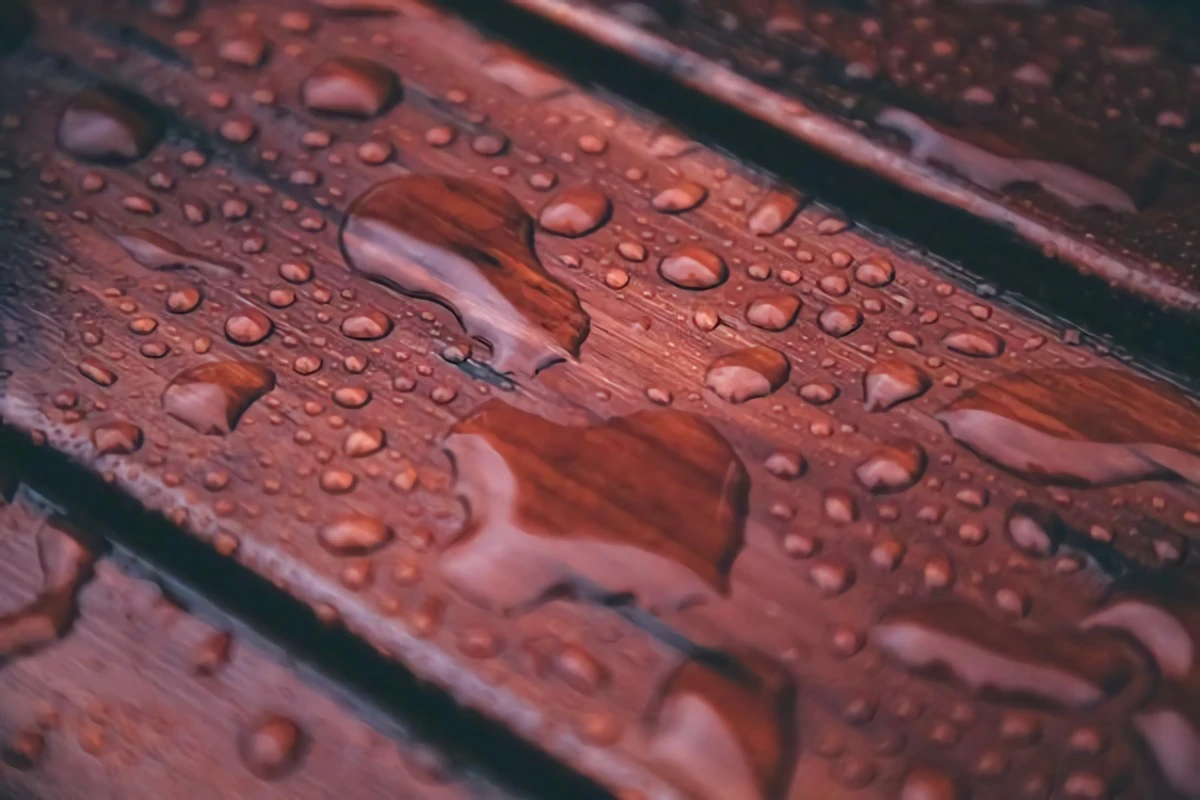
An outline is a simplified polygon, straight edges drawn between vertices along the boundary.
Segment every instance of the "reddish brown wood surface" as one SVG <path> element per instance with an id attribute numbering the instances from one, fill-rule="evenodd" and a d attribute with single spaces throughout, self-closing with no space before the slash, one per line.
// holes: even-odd
<path id="1" fill-rule="evenodd" d="M 833 156 L 916 192 L 1011 230 L 1055 258 L 1159 304 L 1194 314 L 1200 297 L 1192 252 L 1198 220 L 1195 47 L 1197 27 L 1186 3 L 1097 0 L 1093 2 L 805 2 L 725 2 L 721 0 L 511 0 L 513 4 L 629 56 Z"/>
<path id="2" fill-rule="evenodd" d="M 275 798 L 507 797 L 476 779 L 449 774 L 436 752 L 371 727 L 332 697 L 299 679 L 297 667 L 262 649 L 260 643 L 183 610 L 150 581 L 126 573 L 119 558 L 100 557 L 59 640 L 0 663 L 0 795 L 8 800 L 153 797 L 206 798 L 217 796 Z M 0 612 L 24 607 L 36 591 L 40 572 L 35 541 L 39 536 L 62 537 L 63 524 L 24 501 L 0 509 Z M 299 740 L 275 737 L 276 748 L 245 749 L 248 737 L 270 719 L 285 720 L 298 728 Z M 279 765 L 269 781 L 259 778 L 268 765 Z"/>
<path id="3" fill-rule="evenodd" d="M 395 3 L 389 16 L 344 15 L 273 2 L 207 3 L 183 20 L 63 1 L 39 5 L 40 32 L 3 64 L 6 231 L 4 420 L 47 448 L 70 456 L 175 525 L 168 535 L 200 538 L 426 679 L 612 789 L 637 797 L 925 797 L 1108 796 L 1147 798 L 1196 795 L 1189 759 L 1200 749 L 1194 664 L 1178 654 L 1197 641 L 1189 538 L 1200 524 L 1194 440 L 1158 418 L 1195 416 L 1194 402 L 1157 380 L 1145 389 L 1154 404 L 1127 402 L 1131 367 L 1067 329 L 989 300 L 817 200 L 800 210 L 771 178 L 670 133 L 660 118 L 589 95 L 426 3 Z M 164 110 L 168 134 L 145 158 L 127 165 L 81 164 L 54 145 L 62 111 L 81 87 L 102 80 L 132 89 Z M 982 392 L 1005 398 L 1004 385 L 1042 386 L 1050 401 L 1035 408 L 1073 449 L 1089 438 L 1121 467 L 1097 478 L 1090 450 L 1053 471 L 1013 470 L 1012 448 L 1037 463 L 1030 406 L 1011 401 L 1000 415 L 1012 437 L 973 417 L 963 429 L 940 418 Z M 489 184 L 482 192 L 434 192 L 446 213 L 400 204 L 430 224 L 389 223 L 348 245 L 357 197 L 412 174 Z M 336 55 L 368 59 L 398 75 L 403 98 L 391 106 L 371 100 L 374 79 L 358 76 L 345 90 L 371 120 L 307 111 L 300 102 L 302 78 Z M 576 354 L 499 375 L 504 338 L 536 345 L 561 315 L 513 274 L 536 275 L 546 297 L 575 295 L 590 322 Z M 518 209 L 537 221 L 531 252 L 480 245 L 483 230 L 509 243 L 529 234 Z M 360 249 L 405 275 L 382 286 L 364 275 Z M 1130 607 L 1108 597 L 1142 579 L 1159 594 Z M 408 284 L 453 273 L 457 297 Z M 1105 425 L 1079 421 L 1094 401 Z M 1166 448 L 1145 455 L 1144 431 Z"/>

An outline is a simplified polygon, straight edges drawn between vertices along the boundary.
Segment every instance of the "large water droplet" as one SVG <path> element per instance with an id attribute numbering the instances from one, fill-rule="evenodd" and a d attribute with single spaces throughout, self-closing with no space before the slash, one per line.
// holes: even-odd
<path id="1" fill-rule="evenodd" d="M 800 206 L 799 199 L 792 195 L 778 191 L 769 191 L 748 218 L 747 225 L 749 230 L 757 236 L 769 236 L 777 233 L 789 224 L 795 218 Z"/>
<path id="2" fill-rule="evenodd" d="M 609 219 L 612 209 L 611 200 L 599 189 L 590 185 L 570 187 L 560 192 L 543 207 L 538 220 L 542 228 L 557 235 L 569 237 L 578 237 L 591 233 L 600 227 Z"/>
<path id="3" fill-rule="evenodd" d="M 532 247 L 533 227 L 531 218 L 511 195 L 499 188 L 478 181 L 427 175 L 411 175 L 381 183 L 360 196 L 351 206 L 341 231 L 341 245 L 352 267 L 379 282 L 410 295 L 435 299 L 455 312 L 468 333 L 487 342 L 493 351 L 492 366 L 500 372 L 515 370 L 529 375 L 557 361 L 576 356 L 590 323 L 575 294 L 549 275 L 538 261 Z"/>
<path id="4" fill-rule="evenodd" d="M 1200 485 L 1200 411 L 1192 401 L 1168 387 L 1124 371 L 1104 369 L 1067 369 L 1059 370 L 1034 370 L 1007 376 L 968 390 L 936 416 L 953 437 L 981 456 L 1029 479 L 1070 485 L 1101 486 L 1155 478 L 1174 478 Z"/>
<path id="5" fill-rule="evenodd" d="M 900 440 L 890 444 L 882 446 L 864 461 L 855 467 L 854 474 L 859 483 L 872 492 L 883 493 L 903 491 L 917 482 L 924 472 L 926 465 L 926 455 L 922 447 L 913 440 Z"/>
<path id="6" fill-rule="evenodd" d="M 1133 673 L 1133 662 L 1117 640 L 1106 636 L 1072 631 L 1042 632 L 1001 623 L 969 603 L 958 600 L 942 600 L 890 611 L 872 631 L 872 640 L 888 656 L 909 669 L 945 674 L 978 692 L 1018 699 L 1034 700 L 1046 705 L 1082 709 L 1113 695 L 1128 683 Z"/>
<path id="7" fill-rule="evenodd" d="M 444 445 L 455 462 L 456 488 L 466 501 L 470 517 L 457 542 L 441 556 L 440 569 L 457 590 L 479 604 L 505 611 L 524 609 L 558 588 L 633 595 L 646 607 L 671 610 L 727 590 L 730 565 L 742 546 L 742 528 L 749 487 L 747 471 L 728 443 L 702 417 L 678 411 L 644 411 L 589 427 L 562 426 L 493 400 L 453 428 Z"/>
<path id="8" fill-rule="evenodd" d="M 708 190 L 701 185 L 692 181 L 682 181 L 682 182 L 655 195 L 651 202 L 653 208 L 664 213 L 679 213 L 690 210 L 700 205 L 708 196 Z"/>
<path id="9" fill-rule="evenodd" d="M 75 616 L 77 594 L 90 575 L 96 555 L 81 539 L 69 531 L 64 521 L 54 517 L 36 531 L 37 552 L 42 578 L 38 595 L 32 602 L 12 613 L 0 615 L 0 664 L 14 656 L 27 653 L 52 643 L 67 632 Z"/>
<path id="10" fill-rule="evenodd" d="M 773 393 L 785 383 L 790 372 L 790 363 L 784 354 L 772 348 L 760 345 L 738 350 L 715 359 L 708 367 L 705 378 L 706 386 L 726 402 L 739 403 Z"/>
<path id="11" fill-rule="evenodd" d="M 794 322 L 801 306 L 801 301 L 797 296 L 789 294 L 777 294 L 758 298 L 752 301 L 747 307 L 746 318 L 749 323 L 764 330 L 777 331 L 785 330 Z"/>
<path id="12" fill-rule="evenodd" d="M 98 455 L 123 455 L 133 453 L 141 447 L 143 440 L 143 433 L 141 428 L 127 421 L 118 420 L 94 426 L 91 433 L 91 439 Z"/>
<path id="13" fill-rule="evenodd" d="M 178 268 L 193 268 L 215 274 L 222 277 L 227 277 L 231 274 L 238 275 L 242 273 L 241 267 L 234 263 L 218 260 L 190 251 L 158 232 L 146 229 L 141 229 L 115 235 L 115 239 L 130 255 L 136 261 L 144 266 L 154 270 L 160 270 Z"/>
<path id="14" fill-rule="evenodd" d="M 659 274 L 669 282 L 682 288 L 697 290 L 711 289 L 724 283 L 728 277 L 728 269 L 722 258 L 706 248 L 696 245 L 688 245 L 664 257 L 658 267 Z"/>
<path id="15" fill-rule="evenodd" d="M 75 95 L 64 110 L 58 125 L 57 136 L 59 146 L 72 155 L 83 160 L 106 162 L 129 162 L 145 156 L 158 142 L 162 134 L 162 124 L 158 114 L 144 98 L 116 87 L 86 88 Z"/>
<path id="16" fill-rule="evenodd" d="M 953 332 L 947 335 L 943 340 L 943 345 L 948 349 L 967 356 L 982 358 L 990 358 L 998 356 L 1003 353 L 1005 344 L 1003 339 L 993 332 L 981 329 L 972 328 Z"/>
<path id="17" fill-rule="evenodd" d="M 342 56 L 331 59 L 318 66 L 305 79 L 301 88 L 302 103 L 311 111 L 365 118 L 375 117 L 399 97 L 400 85 L 395 73 L 384 65 L 364 58 Z"/>
<path id="18" fill-rule="evenodd" d="M 391 541 L 393 533 L 390 527 L 379 518 L 362 514 L 351 514 L 342 517 L 322 528 L 318 534 L 318 538 L 322 546 L 331 553 L 342 556 L 364 556 L 376 551 Z"/>
<path id="19" fill-rule="evenodd" d="M 743 651 L 727 664 L 708 664 L 694 660 L 687 661 L 666 680 L 647 714 L 650 759 L 690 791 L 690 796 L 711 800 L 778 800 L 786 794 L 795 761 L 796 700 L 794 682 L 785 668 L 762 655 Z"/>
<path id="20" fill-rule="evenodd" d="M 184 371 L 174 378 L 164 391 L 161 402 L 166 412 L 200 433 L 210 435 L 227 435 L 232 431 L 243 414 L 256 400 L 274 388 L 276 375 L 270 370 L 250 362 L 218 361 L 198 365 Z"/>
<path id="21" fill-rule="evenodd" d="M 489 58 L 482 66 L 482 71 L 487 77 L 521 95 L 533 99 L 546 99 L 568 91 L 570 87 L 564 80 L 553 74 L 536 62 L 526 58 L 518 52 L 506 49 Z"/>
<path id="22" fill-rule="evenodd" d="M 931 387 L 931 380 L 924 372 L 901 360 L 882 360 L 872 365 L 864 374 L 863 381 L 865 407 L 866 411 L 883 411 L 921 395 Z"/>

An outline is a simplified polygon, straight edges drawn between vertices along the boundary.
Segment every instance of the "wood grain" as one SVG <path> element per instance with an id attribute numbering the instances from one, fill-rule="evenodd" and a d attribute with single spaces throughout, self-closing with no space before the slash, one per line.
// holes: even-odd
<path id="1" fill-rule="evenodd" d="M 126 557 L 102 557 L 93 577 L 81 593 L 76 621 L 57 643 L 0 667 L 0 796 L 17 800 L 55 798 L 213 797 L 218 795 L 262 798 L 393 797 L 453 798 L 510 796 L 477 779 L 450 773 L 437 751 L 406 738 L 392 724 L 376 717 L 373 728 L 326 691 L 304 681 L 297 666 L 246 631 L 193 615 L 173 602 L 155 583 L 128 572 L 137 569 Z M 21 501 L 4 509 L 0 538 L 0 609 L 20 604 L 35 590 L 38 573 L 34 531 L 46 528 L 41 511 Z M 267 783 L 255 777 L 239 757 L 237 741 L 264 714 L 282 714 L 302 729 L 305 740 L 297 765 L 285 776 Z"/>
<path id="2" fill-rule="evenodd" d="M 535 85 L 563 87 L 547 94 L 486 65 L 515 55 L 429 4 L 396 3 L 391 17 L 316 14 L 302 33 L 285 3 L 238 4 L 276 45 L 259 70 L 227 64 L 217 52 L 235 6 L 213 1 L 182 23 L 135 10 L 46 6 L 39 37 L 2 67 L 14 124 L 1 135 L 13 176 L 5 185 L 12 258 L 1 303 L 10 358 L 4 419 L 36 441 L 85 465 L 175 527 L 268 579 L 420 676 L 616 791 L 668 798 L 697 792 L 650 757 L 648 711 L 682 663 L 712 654 L 736 675 L 761 657 L 787 671 L 796 687 L 795 739 L 746 715 L 715 714 L 713 764 L 753 763 L 763 797 L 895 796 L 918 766 L 969 780 L 977 797 L 1010 797 L 1026 783 L 1096 785 L 1134 797 L 1165 797 L 1160 773 L 1128 727 L 1132 696 L 1079 711 L 1026 710 L 975 696 L 956 684 L 926 679 L 886 661 L 868 634 L 884 612 L 910 597 L 960 596 L 990 621 L 1024 620 L 1050 631 L 1071 631 L 1108 596 L 1112 567 L 1193 573 L 1188 541 L 1200 519 L 1192 488 L 1153 480 L 1095 489 L 1035 485 L 983 461 L 948 437 L 934 415 L 969 388 L 1012 373 L 1105 366 L 1127 375 L 1131 368 L 1064 325 L 1028 316 L 816 199 L 772 236 L 749 218 L 778 181 L 677 136 L 666 148 L 663 119 L 587 93 L 553 74 Z M 660 406 L 702 417 L 741 461 L 750 480 L 742 549 L 729 569 L 728 596 L 662 616 L 611 601 L 610 593 L 552 598 L 523 613 L 500 616 L 458 594 L 442 574 L 444 556 L 467 522 L 445 436 L 497 400 L 551 429 L 595 430 Z M 596 186 L 611 201 L 611 215 L 596 231 L 573 239 L 536 230 L 532 246 L 547 274 L 576 295 L 592 323 L 577 358 L 523 378 L 498 375 L 461 321 L 445 307 L 382 288 L 349 269 L 336 237 L 346 208 L 378 182 L 416 172 L 501 185 L 533 218 L 556 187 Z M 53 149 L 49 136 L 64 101 L 93 77 L 132 87 L 172 113 L 172 135 L 145 160 L 119 169 L 80 165 Z M 224 436 L 206 436 L 156 409 L 173 377 L 202 363 L 243 358 L 272 371 L 277 381 Z M 383 117 L 368 122 L 311 116 L 298 105 L 299 79 L 332 55 L 352 51 L 400 74 L 405 98 Z M 759 345 L 785 354 L 791 370 L 767 395 L 732 404 L 704 386 L 710 365 L 723 355 Z M 245 277 L 147 270 L 111 237 L 133 225 L 155 227 L 187 250 L 242 264 Z M 1005 532 L 1009 507 L 1020 502 L 1056 509 L 1081 536 L 1045 560 L 1015 550 Z M 930 375 L 929 390 L 887 409 L 865 410 L 863 374 L 880 360 L 901 360 Z M 681 289 L 656 273 L 661 258 L 693 244 L 721 255 L 729 279 L 709 289 Z M 395 539 L 368 557 L 330 553 L 317 532 L 350 513 L 385 521 Z M 803 300 L 795 322 L 778 332 L 749 323 L 744 310 L 759 292 L 794 292 Z M 89 428 L 118 418 L 142 427 L 145 445 L 129 455 L 96 455 Z M 652 199 L 686 180 L 708 189 L 693 210 L 661 215 Z M 375 341 L 343 335 L 343 322 L 380 311 L 395 327 Z M 942 343 L 954 333 L 984 331 L 1006 346 L 971 356 Z M 272 325 L 257 344 L 225 336 L 232 316 L 254 324 L 260 314 Z M 1037 747 L 996 745 L 1001 733 L 1026 722 L 1038 729 Z M 171 313 L 166 298 L 190 285 L 204 297 L 190 313 Z M 77 371 L 87 357 L 116 376 L 104 387 Z M 610 480 L 587 488 L 614 509 L 626 501 Z M 360 158 L 360 146 L 385 142 L 394 153 L 384 164 Z M 382 431 L 382 448 L 346 448 L 349 435 Z M 881 485 L 904 490 L 874 494 L 856 477 L 865 462 Z M 1099 730 L 1103 751 L 1074 746 L 1079 728 Z M 569 483 L 590 465 L 563 462 L 550 476 Z M 825 309 L 858 315 L 853 329 L 831 324 Z M 656 518 L 697 514 L 675 499 Z M 112 35 L 115 19 L 133 20 L 137 36 Z M 642 458 L 647 482 L 672 475 Z M 187 208 L 208 207 L 207 222 Z"/>

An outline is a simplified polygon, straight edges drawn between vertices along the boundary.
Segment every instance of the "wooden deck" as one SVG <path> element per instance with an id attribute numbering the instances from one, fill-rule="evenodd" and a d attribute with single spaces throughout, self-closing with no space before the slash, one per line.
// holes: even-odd
<path id="1" fill-rule="evenodd" d="M 1200 419 L 1188 380 L 1017 296 L 825 199 L 691 138 L 666 119 L 556 72 L 442 7 L 416 2 L 294 4 L 211 0 L 178 19 L 171 4 L 40 2 L 36 32 L 0 63 L 0 200 L 6 249 L 1 294 L 4 464 L 97 544 L 121 552 L 79 572 L 75 625 L 49 625 L 51 643 L 30 657 L 14 646 L 1 670 L 0 732 L 28 731 L 50 686 L 72 683 L 107 707 L 166 708 L 159 756 L 74 701 L 58 712 L 80 730 L 44 732 L 46 760 L 2 778 L 31 797 L 69 797 L 101 770 L 114 796 L 153 796 L 205 781 L 229 796 L 447 796 L 785 798 L 1195 797 L 1200 790 L 1200 671 L 1178 651 L 1200 638 L 1190 540 L 1200 523 Z M 255 634 L 214 682 L 172 665 L 206 625 L 157 601 L 130 564 Z M 258 778 L 234 743 L 265 712 L 293 720 L 306 750 L 278 784 Z M 39 587 L 27 520 L 2 543 L 15 551 L 9 623 Z M 435 759 L 444 784 L 401 765 Z M 80 736 L 124 743 L 77 756 Z M 276 724 L 257 740 L 269 752 L 290 729 Z M 89 661 L 103 662 L 105 673 L 72 678 Z M 48 584 L 59 609 L 75 595 Z M 127 675 L 142 663 L 147 687 Z"/>

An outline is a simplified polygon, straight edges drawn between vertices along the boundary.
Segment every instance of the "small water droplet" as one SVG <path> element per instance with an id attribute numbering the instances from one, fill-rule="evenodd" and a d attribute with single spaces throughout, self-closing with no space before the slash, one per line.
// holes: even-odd
<path id="1" fill-rule="evenodd" d="M 693 209 L 700 205 L 708 196 L 708 189 L 693 181 L 683 181 L 655 195 L 651 202 L 653 208 L 662 213 L 679 213 Z"/>
<path id="2" fill-rule="evenodd" d="M 304 746 L 304 736 L 298 725 L 290 719 L 275 715 L 268 715 L 244 729 L 239 737 L 239 753 L 244 766 L 254 775 L 263 780 L 275 780 L 283 777 L 298 765 Z"/>
<path id="3" fill-rule="evenodd" d="M 393 537 L 392 529 L 379 518 L 362 514 L 348 514 L 323 527 L 318 534 L 318 540 L 325 549 L 334 555 L 345 556 L 365 556 L 379 550 L 391 541 Z"/>

